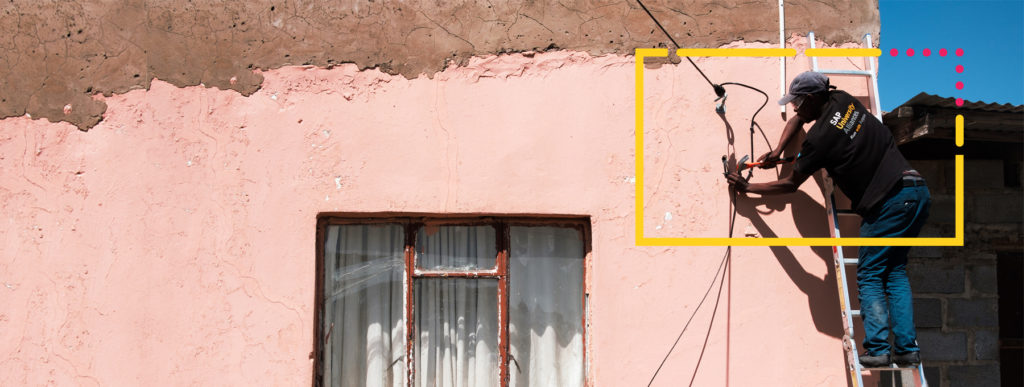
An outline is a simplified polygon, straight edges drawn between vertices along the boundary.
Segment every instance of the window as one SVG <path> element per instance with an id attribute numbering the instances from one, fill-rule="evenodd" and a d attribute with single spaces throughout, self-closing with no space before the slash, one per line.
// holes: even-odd
<path id="1" fill-rule="evenodd" d="M 585 377 L 585 333 L 584 258 L 589 249 L 587 219 L 473 218 L 331 218 L 323 218 L 318 222 L 315 385 L 330 386 L 583 386 Z"/>

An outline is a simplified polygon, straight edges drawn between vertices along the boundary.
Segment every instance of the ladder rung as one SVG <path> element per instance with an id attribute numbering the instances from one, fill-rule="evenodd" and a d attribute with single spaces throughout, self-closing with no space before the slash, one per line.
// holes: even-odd
<path id="1" fill-rule="evenodd" d="M 850 75 L 869 76 L 869 77 L 874 75 L 870 71 L 858 70 L 836 70 L 824 69 L 820 69 L 816 71 L 823 74 L 844 75 Z"/>
<path id="2" fill-rule="evenodd" d="M 859 259 L 857 258 L 843 258 L 843 263 L 847 265 L 857 265 L 859 261 Z"/>
<path id="3" fill-rule="evenodd" d="M 854 309 L 850 311 L 851 316 L 855 317 L 859 317 L 861 315 L 861 311 L 858 309 Z"/>
<path id="4" fill-rule="evenodd" d="M 888 367 L 861 367 L 861 370 L 870 371 L 918 371 L 918 368 L 915 366 L 909 367 L 892 366 Z"/>

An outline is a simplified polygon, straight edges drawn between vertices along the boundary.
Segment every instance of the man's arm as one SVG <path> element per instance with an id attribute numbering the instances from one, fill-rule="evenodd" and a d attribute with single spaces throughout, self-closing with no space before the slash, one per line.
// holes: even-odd
<path id="1" fill-rule="evenodd" d="M 732 172 L 726 175 L 730 185 L 739 192 L 744 192 L 755 193 L 763 195 L 770 195 L 790 193 L 795 192 L 798 188 L 810 176 L 794 170 L 789 175 L 773 182 L 765 183 L 749 183 L 736 173 Z"/>
<path id="2" fill-rule="evenodd" d="M 799 116 L 793 115 L 795 116 L 788 120 L 780 137 L 777 147 L 773 150 L 759 157 L 757 161 L 764 162 L 760 167 L 764 169 L 773 168 L 775 167 L 776 163 L 781 157 L 783 151 L 788 145 L 790 141 L 798 131 L 802 129 L 804 123 Z"/>

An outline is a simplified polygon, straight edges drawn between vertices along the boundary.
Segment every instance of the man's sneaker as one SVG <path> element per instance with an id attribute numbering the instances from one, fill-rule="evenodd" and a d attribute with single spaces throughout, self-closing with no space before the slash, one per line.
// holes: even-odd
<path id="1" fill-rule="evenodd" d="M 859 360 L 863 368 L 872 368 L 889 367 L 891 364 L 890 360 L 890 356 L 888 353 L 883 355 L 873 356 L 865 354 L 859 356 Z"/>
<path id="2" fill-rule="evenodd" d="M 915 351 L 902 354 L 897 354 L 893 357 L 893 361 L 900 366 L 915 366 L 919 365 L 921 361 L 919 351 Z"/>

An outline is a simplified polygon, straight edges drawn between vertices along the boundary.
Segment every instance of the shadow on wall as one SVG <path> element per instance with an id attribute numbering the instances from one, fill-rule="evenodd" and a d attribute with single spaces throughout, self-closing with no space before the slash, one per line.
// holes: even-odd
<path id="1" fill-rule="evenodd" d="M 807 295 L 809 309 L 816 329 L 820 332 L 836 338 L 842 338 L 843 331 L 838 302 L 838 291 L 835 286 L 837 275 L 833 266 L 829 247 L 812 247 L 812 251 L 823 261 L 829 269 L 825 277 L 821 279 L 806 271 L 788 246 L 771 246 L 771 251 L 787 274 L 802 292 Z M 792 194 L 758 197 L 736 196 L 735 208 L 730 208 L 730 235 L 732 236 L 738 215 L 747 218 L 762 237 L 779 237 L 769 226 L 762 217 L 784 209 L 790 203 L 794 223 L 800 237 L 829 237 L 825 207 L 802 190 Z M 731 247 L 726 252 L 721 280 L 713 281 L 707 293 L 712 291 L 718 281 L 718 290 L 712 308 L 711 321 L 705 334 L 699 357 L 691 375 L 689 385 L 693 385 L 702 363 L 721 300 L 724 282 L 728 281 L 731 287 Z M 732 126 L 724 116 L 719 114 L 724 126 L 727 143 L 725 152 L 728 165 L 736 165 L 735 134 Z M 802 136 L 798 135 L 784 154 L 793 154 L 802 142 Z M 731 366 L 731 358 L 727 348 L 725 358 L 725 378 L 727 385 Z M 824 193 L 822 174 L 817 172 L 813 177 L 818 188 Z M 791 174 L 792 165 L 785 165 L 778 176 Z M 651 378 L 652 384 L 664 364 L 664 359 Z M 681 338 L 689 325 L 689 321 L 680 333 Z M 728 306 L 731 293 L 731 288 L 726 295 Z M 837 356 L 844 357 L 844 352 L 836 352 Z M 847 378 L 847 386 L 854 382 Z M 672 353 L 673 345 L 665 359 Z M 701 300 L 698 310 L 705 301 Z"/>
<path id="2" fill-rule="evenodd" d="M 829 269 L 825 277 L 821 279 L 805 270 L 789 247 L 781 246 L 773 246 L 769 248 L 783 269 L 801 291 L 807 295 L 809 309 L 816 328 L 819 332 L 838 338 L 844 336 L 838 303 L 838 291 L 835 286 L 837 274 L 833 268 L 831 250 L 828 246 L 812 247 L 812 251 L 824 262 Z M 829 237 L 828 226 L 825 207 L 805 192 L 798 191 L 791 194 L 756 197 L 739 195 L 735 203 L 737 212 L 739 216 L 748 220 L 762 237 L 770 238 L 779 237 L 765 221 L 763 217 L 785 209 L 788 204 L 800 237 Z M 726 118 L 720 116 L 725 125 L 730 165 L 736 165 L 733 128 Z M 795 154 L 802 142 L 802 136 L 797 136 L 790 143 L 784 154 Z M 822 173 L 815 173 L 813 177 L 816 185 L 824 193 Z M 791 174 L 792 164 L 780 167 L 781 171 L 776 177 Z M 759 170 L 767 173 L 771 170 Z"/>
<path id="3" fill-rule="evenodd" d="M 843 332 L 839 311 L 836 273 L 833 268 L 830 248 L 826 246 L 812 247 L 812 251 L 826 264 L 829 269 L 825 277 L 820 278 L 806 271 L 788 246 L 771 246 L 770 249 L 783 269 L 799 289 L 807 295 L 808 304 L 815 327 L 820 332 L 838 338 L 842 338 Z M 761 217 L 775 211 L 783 210 L 788 202 L 792 205 L 793 218 L 801 237 L 828 237 L 824 207 L 804 192 L 800 191 L 796 193 L 773 197 L 743 198 L 736 203 L 738 214 L 749 220 L 761 236 L 768 238 L 779 237 Z M 766 206 L 770 211 L 760 211 L 759 206 Z M 815 215 L 820 215 L 820 220 L 815 220 Z"/>

